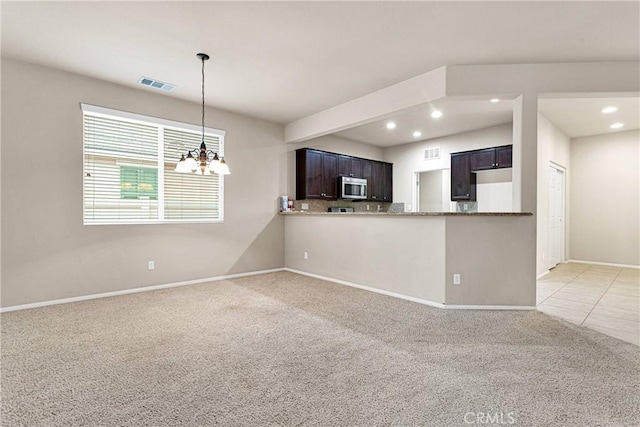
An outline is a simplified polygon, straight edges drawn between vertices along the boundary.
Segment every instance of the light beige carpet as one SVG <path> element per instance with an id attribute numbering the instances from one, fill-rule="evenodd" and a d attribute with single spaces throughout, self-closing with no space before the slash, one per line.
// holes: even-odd
<path id="1" fill-rule="evenodd" d="M 283 272 L 233 280 L 1 314 L 2 426 L 259 426 L 263 425 L 354 426 L 449 426 L 488 425 L 487 421 L 524 426 L 633 426 L 640 420 L 639 357 L 638 347 L 587 329 L 563 323 L 538 312 L 506 312 L 442 310 L 289 273 Z"/>

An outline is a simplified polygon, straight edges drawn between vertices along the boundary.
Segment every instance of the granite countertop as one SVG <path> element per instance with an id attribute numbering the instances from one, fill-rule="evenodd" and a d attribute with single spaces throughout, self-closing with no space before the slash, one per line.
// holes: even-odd
<path id="1" fill-rule="evenodd" d="M 529 212 L 445 212 L 345 212 L 293 211 L 280 212 L 280 215 L 293 216 L 308 216 L 319 215 L 342 216 L 391 216 L 395 217 L 402 216 L 406 217 L 431 216 L 532 216 L 533 214 Z"/>

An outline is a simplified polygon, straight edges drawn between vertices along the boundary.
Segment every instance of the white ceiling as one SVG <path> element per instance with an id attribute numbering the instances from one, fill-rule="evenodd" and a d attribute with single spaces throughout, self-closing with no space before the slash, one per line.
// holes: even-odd
<path id="1" fill-rule="evenodd" d="M 574 98 L 552 99 L 539 99 L 538 103 L 539 111 L 567 135 L 572 138 L 630 130 L 640 129 L 640 97 L 618 97 L 616 98 Z M 619 109 L 609 114 L 602 113 L 603 108 L 613 106 Z M 610 125 L 615 123 L 624 123 L 623 127 L 619 129 L 611 129 Z"/>
<path id="2" fill-rule="evenodd" d="M 375 145 L 385 147 L 434 138 L 512 122 L 513 111 L 513 102 L 509 100 L 502 100 L 497 103 L 491 103 L 488 98 L 476 99 L 467 99 L 445 98 L 432 103 L 408 109 L 396 115 L 367 124 L 336 133 L 336 135 L 350 139 Z M 431 118 L 431 113 L 436 110 L 441 111 L 443 115 L 439 118 Z M 396 123 L 396 128 L 391 130 L 385 128 L 388 122 Z M 414 137 L 413 132 L 417 130 L 423 134 L 419 137 Z"/>
<path id="3" fill-rule="evenodd" d="M 194 54 L 204 51 L 213 57 L 207 64 L 207 104 L 248 115 L 281 123 L 287 123 L 445 65 L 474 64 L 640 60 L 640 2 L 584 2 L 562 1 L 526 2 L 306 2 L 146 2 L 63 2 L 18 2 L 2 1 L 2 54 L 11 57 L 135 87 L 139 77 L 146 76 L 177 85 L 177 90 L 167 95 L 199 102 L 200 92 L 200 65 Z"/>

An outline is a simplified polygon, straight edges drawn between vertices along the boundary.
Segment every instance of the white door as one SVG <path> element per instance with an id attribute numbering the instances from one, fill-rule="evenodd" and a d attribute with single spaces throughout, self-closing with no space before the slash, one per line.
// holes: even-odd
<path id="1" fill-rule="evenodd" d="M 549 248 L 549 268 L 553 268 L 558 264 L 564 261 L 564 252 L 563 248 L 564 238 L 564 171 L 554 166 L 550 166 L 549 173 L 549 209 L 548 228 L 549 232 L 548 236 Z"/>

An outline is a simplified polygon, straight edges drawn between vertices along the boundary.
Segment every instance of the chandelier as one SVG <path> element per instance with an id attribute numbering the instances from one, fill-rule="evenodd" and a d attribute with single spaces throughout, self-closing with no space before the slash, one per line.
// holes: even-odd
<path id="1" fill-rule="evenodd" d="M 204 62 L 210 58 L 206 53 L 198 53 L 196 56 L 202 61 L 202 113 L 201 117 L 202 131 L 202 135 L 200 147 L 187 151 L 186 156 L 183 153 L 174 170 L 179 173 L 194 173 L 200 175 L 210 175 L 212 172 L 221 175 L 229 175 L 230 171 L 223 157 L 219 156 L 217 152 L 207 149 L 205 142 L 205 131 L 204 122 L 205 112 L 204 81 L 205 77 L 204 70 Z"/>

